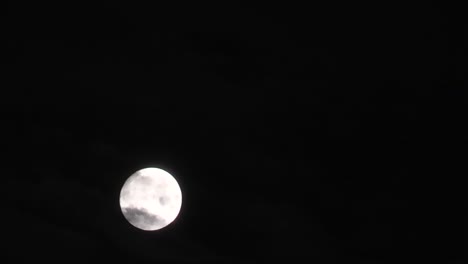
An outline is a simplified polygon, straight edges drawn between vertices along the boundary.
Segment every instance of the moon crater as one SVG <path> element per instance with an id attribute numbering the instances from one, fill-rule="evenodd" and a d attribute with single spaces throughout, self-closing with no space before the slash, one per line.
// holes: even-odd
<path id="1" fill-rule="evenodd" d="M 159 201 L 161 205 L 165 205 L 169 202 L 169 198 L 164 196 L 160 196 L 162 197 L 159 197 Z"/>

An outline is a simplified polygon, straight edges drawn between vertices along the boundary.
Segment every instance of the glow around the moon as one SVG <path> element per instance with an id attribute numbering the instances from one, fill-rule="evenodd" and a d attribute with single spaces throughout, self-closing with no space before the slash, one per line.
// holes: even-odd
<path id="1" fill-rule="evenodd" d="M 123 214 L 130 224 L 140 229 L 147 230 L 157 230 L 165 227 L 175 220 L 180 211 L 182 202 L 182 194 L 179 185 L 173 176 L 164 170 L 156 168 L 146 168 L 136 172 L 129 177 L 123 186 L 120 195 L 120 206 Z"/>

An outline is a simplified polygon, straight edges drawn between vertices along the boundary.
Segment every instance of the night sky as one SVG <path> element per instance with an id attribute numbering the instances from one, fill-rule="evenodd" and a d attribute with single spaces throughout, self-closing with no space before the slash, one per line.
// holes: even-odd
<path id="1" fill-rule="evenodd" d="M 152 5 L 135 1 L 49 1 L 11 2 L 1 7 L 1 80 L 0 105 L 2 164 L 2 255 L 7 263 L 179 263 L 395 263 L 406 261 L 420 264 L 425 257 L 443 263 L 463 263 L 466 212 L 466 156 L 465 104 L 466 34 L 463 9 L 427 3 L 423 5 L 314 3 L 310 5 L 275 4 L 261 5 L 221 1 L 216 4 L 154 1 Z M 146 167 L 160 167 L 177 177 L 184 195 L 180 216 L 169 226 L 153 233 L 133 228 L 122 215 L 118 201 L 121 186 L 132 173 Z"/>

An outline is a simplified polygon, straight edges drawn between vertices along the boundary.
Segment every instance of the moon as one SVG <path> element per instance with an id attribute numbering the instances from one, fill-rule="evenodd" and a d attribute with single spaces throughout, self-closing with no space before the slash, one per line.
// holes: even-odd
<path id="1" fill-rule="evenodd" d="M 143 230 L 150 231 L 158 230 L 164 228 L 176 219 L 180 211 L 182 203 L 182 195 L 180 187 L 177 181 L 170 173 L 158 168 L 147 168 L 137 171 L 128 178 L 121 189 L 120 196 L 120 205 L 122 213 L 128 222 L 135 227 Z"/>

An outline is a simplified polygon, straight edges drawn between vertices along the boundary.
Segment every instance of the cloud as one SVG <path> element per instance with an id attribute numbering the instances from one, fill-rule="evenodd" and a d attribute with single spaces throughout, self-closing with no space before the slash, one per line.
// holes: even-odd
<path id="1" fill-rule="evenodd" d="M 140 228 L 146 229 L 150 229 L 159 228 L 166 225 L 166 221 L 162 218 L 156 215 L 149 213 L 146 209 L 142 208 L 128 207 L 124 207 L 126 208 L 122 208 L 125 218 L 132 224 Z"/>

